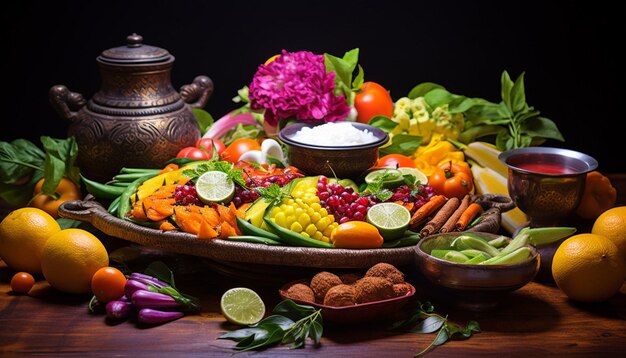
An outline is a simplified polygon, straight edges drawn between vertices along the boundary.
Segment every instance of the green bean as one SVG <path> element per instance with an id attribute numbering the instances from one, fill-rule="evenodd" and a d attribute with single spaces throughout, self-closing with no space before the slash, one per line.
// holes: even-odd
<path id="1" fill-rule="evenodd" d="M 241 235 L 237 236 L 230 236 L 225 239 L 231 241 L 236 241 L 252 243 L 269 245 L 274 246 L 283 244 L 279 241 L 270 239 L 266 237 L 257 236 L 251 235 Z"/>
<path id="2" fill-rule="evenodd" d="M 159 171 L 157 170 L 153 170 L 152 172 L 146 173 L 137 173 L 119 174 L 114 176 L 113 179 L 117 181 L 120 181 L 131 182 L 137 179 L 147 175 L 151 175 L 151 177 L 157 175 Z"/>
<path id="3" fill-rule="evenodd" d="M 81 180 L 85 185 L 87 191 L 97 199 L 113 200 L 122 194 L 125 188 L 111 185 L 104 184 L 94 181 L 88 179 L 81 175 L 80 176 Z"/>
<path id="4" fill-rule="evenodd" d="M 139 173 L 142 174 L 150 174 L 157 173 L 162 169 L 144 168 L 129 168 L 125 167 L 120 170 L 120 173 L 125 174 Z"/>
<path id="5" fill-rule="evenodd" d="M 421 238 L 421 235 L 418 233 L 416 233 L 409 231 L 406 232 L 411 234 L 403 237 L 399 239 L 390 241 L 385 241 L 382 246 L 383 248 L 402 247 L 413 246 L 417 244 Z"/>
<path id="6" fill-rule="evenodd" d="M 128 185 L 120 196 L 120 204 L 118 210 L 118 217 L 124 219 L 126 214 L 130 211 L 131 207 L 131 202 L 130 198 L 136 191 L 141 184 L 145 181 L 155 176 L 154 174 L 150 174 L 142 176 L 136 179 Z"/>
<path id="7" fill-rule="evenodd" d="M 116 215 L 120 204 L 121 196 L 118 196 L 111 202 L 107 210 L 110 214 L 118 216 Z"/>
<path id="8" fill-rule="evenodd" d="M 244 234 L 250 236 L 257 236 L 264 237 L 275 241 L 279 241 L 281 239 L 277 235 L 271 232 L 264 230 L 253 225 L 248 221 L 238 217 L 236 217 L 238 227 L 242 232 Z"/>
<path id="9" fill-rule="evenodd" d="M 265 216 L 264 220 L 270 229 L 278 236 L 280 241 L 283 243 L 294 246 L 300 246 L 322 248 L 335 248 L 332 244 L 322 241 L 306 237 L 300 234 L 290 230 L 282 227 L 269 218 Z"/>

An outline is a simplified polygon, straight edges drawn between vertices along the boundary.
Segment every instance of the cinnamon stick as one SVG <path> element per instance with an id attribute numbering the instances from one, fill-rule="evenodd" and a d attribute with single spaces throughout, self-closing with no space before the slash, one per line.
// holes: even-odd
<path id="1" fill-rule="evenodd" d="M 438 232 L 445 233 L 450 232 L 454 230 L 456 223 L 462 214 L 469 205 L 471 199 L 469 194 L 466 194 L 463 198 L 461 202 L 454 212 L 448 219 L 441 228 Z"/>
<path id="2" fill-rule="evenodd" d="M 416 227 L 427 220 L 436 210 L 446 203 L 447 199 L 444 195 L 434 195 L 429 201 L 416 210 L 411 219 L 409 225 L 412 228 Z"/>
<path id="3" fill-rule="evenodd" d="M 449 199 L 441 208 L 433 218 L 433 219 L 426 223 L 424 227 L 420 232 L 420 235 L 423 237 L 430 235 L 437 232 L 444 224 L 447 220 L 455 211 L 459 205 L 459 199 L 455 197 Z"/>

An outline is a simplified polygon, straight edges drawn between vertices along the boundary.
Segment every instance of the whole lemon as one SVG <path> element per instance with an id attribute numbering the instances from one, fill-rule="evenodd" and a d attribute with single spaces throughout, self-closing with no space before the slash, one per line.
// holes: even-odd
<path id="1" fill-rule="evenodd" d="M 600 235 L 586 233 L 572 236 L 564 241 L 555 252 L 552 264 L 552 273 L 557 286 L 571 299 L 583 302 L 599 302 L 609 299 L 618 292 L 626 278 L 626 264 L 617 247 L 610 239 Z"/>
<path id="2" fill-rule="evenodd" d="M 626 206 L 620 206 L 609 209 L 604 212 L 595 220 L 591 233 L 605 236 L 615 243 L 626 261 Z"/>
<path id="3" fill-rule="evenodd" d="M 86 230 L 75 228 L 62 230 L 50 237 L 43 249 L 41 260 L 42 271 L 45 278 L 51 286 L 60 291 L 68 293 L 79 294 L 91 292 L 91 280 L 95 272 L 103 267 L 108 266 L 109 262 L 107 250 L 98 238 Z"/>
<path id="4" fill-rule="evenodd" d="M 61 231 L 61 228 L 52 216 L 41 209 L 29 207 L 25 207 L 12 211 L 4 218 L 0 224 L 0 256 L 10 268 L 16 271 L 24 271 L 33 274 L 37 274 L 42 272 L 41 265 L 41 259 L 43 247 L 47 241 L 52 235 Z"/>

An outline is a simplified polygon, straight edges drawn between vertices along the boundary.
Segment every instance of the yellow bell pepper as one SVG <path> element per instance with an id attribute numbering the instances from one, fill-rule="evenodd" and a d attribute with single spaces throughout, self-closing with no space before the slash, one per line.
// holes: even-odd
<path id="1" fill-rule="evenodd" d="M 447 141 L 442 134 L 434 132 L 428 145 L 424 146 L 420 146 L 413 156 L 413 159 L 418 169 L 428 176 L 432 175 L 437 168 L 442 164 L 450 162 L 454 163 L 458 162 L 465 161 L 464 153 L 456 148 L 453 144 Z"/>

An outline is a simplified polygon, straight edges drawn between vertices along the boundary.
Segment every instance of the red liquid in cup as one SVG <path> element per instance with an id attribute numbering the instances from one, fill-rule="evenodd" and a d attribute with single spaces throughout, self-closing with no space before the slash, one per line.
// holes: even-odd
<path id="1" fill-rule="evenodd" d="M 517 165 L 518 168 L 534 172 L 549 174 L 574 174 L 575 171 L 567 167 L 558 164 L 546 163 L 525 163 Z"/>

